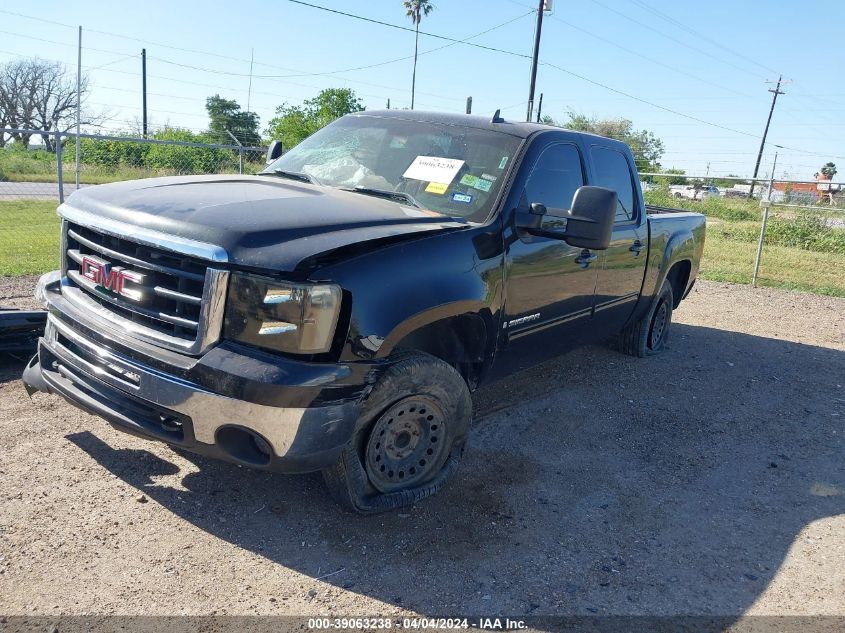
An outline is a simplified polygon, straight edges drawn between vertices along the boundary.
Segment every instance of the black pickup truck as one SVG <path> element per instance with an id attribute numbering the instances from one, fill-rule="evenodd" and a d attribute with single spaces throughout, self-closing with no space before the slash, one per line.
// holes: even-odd
<path id="1" fill-rule="evenodd" d="M 402 506 L 435 493 L 458 466 L 470 432 L 471 392 L 479 385 L 589 342 L 612 338 L 624 353 L 645 356 L 659 351 L 668 334 L 672 313 L 694 284 L 704 244 L 705 220 L 698 214 L 645 206 L 631 150 L 619 141 L 547 126 L 486 118 L 383 110 L 344 116 L 282 155 L 278 145 L 270 146 L 267 168 L 255 176 L 166 177 L 85 188 L 74 193 L 58 210 L 62 220 L 63 268 L 42 278 L 38 294 L 50 313 L 45 333 L 23 376 L 27 389 L 51 392 L 133 434 L 252 467 L 292 473 L 321 470 L 333 497 L 349 510 L 372 513 Z"/>

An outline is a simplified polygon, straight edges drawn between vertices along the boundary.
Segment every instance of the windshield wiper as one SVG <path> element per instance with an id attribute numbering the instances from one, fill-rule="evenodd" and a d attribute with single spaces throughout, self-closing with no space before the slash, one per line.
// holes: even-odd
<path id="1" fill-rule="evenodd" d="M 366 187 L 362 186 L 357 186 L 353 188 L 346 188 L 343 190 L 388 199 L 399 200 L 410 204 L 418 208 L 424 208 L 414 197 L 407 193 Z"/>
<path id="2" fill-rule="evenodd" d="M 280 177 L 287 178 L 318 185 L 321 184 L 317 179 L 307 173 L 280 169 L 274 169 L 271 171 L 265 171 L 259 172 L 259 175 L 274 175 Z"/>

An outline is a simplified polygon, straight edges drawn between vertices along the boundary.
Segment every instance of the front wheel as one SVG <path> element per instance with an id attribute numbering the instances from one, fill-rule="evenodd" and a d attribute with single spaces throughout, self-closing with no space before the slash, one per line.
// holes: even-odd
<path id="1" fill-rule="evenodd" d="M 641 318 L 627 326 L 620 334 L 618 338 L 618 345 L 620 352 L 639 357 L 645 357 L 658 353 L 663 347 L 668 337 L 672 319 L 674 301 L 672 287 L 668 280 L 665 280 L 660 291 L 655 297 L 650 308 Z"/>
<path id="2" fill-rule="evenodd" d="M 371 514 L 395 509 L 412 504 L 436 493 L 456 470 L 461 459 L 469 430 L 471 415 L 471 402 L 468 387 L 459 373 L 449 365 L 429 355 L 414 353 L 401 357 L 384 372 L 363 404 L 356 434 L 346 446 L 335 464 L 323 471 L 323 478 L 333 498 L 347 510 L 363 514 Z"/>

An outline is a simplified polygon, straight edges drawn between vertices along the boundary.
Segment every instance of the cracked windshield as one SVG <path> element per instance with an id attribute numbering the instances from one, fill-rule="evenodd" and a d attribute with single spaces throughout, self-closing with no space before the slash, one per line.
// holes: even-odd
<path id="1" fill-rule="evenodd" d="M 316 183 L 380 196 L 447 215 L 482 221 L 488 216 L 501 187 L 504 176 L 521 139 L 503 133 L 467 127 L 357 115 L 340 119 L 298 144 L 266 169 L 265 173 L 303 174 Z"/>

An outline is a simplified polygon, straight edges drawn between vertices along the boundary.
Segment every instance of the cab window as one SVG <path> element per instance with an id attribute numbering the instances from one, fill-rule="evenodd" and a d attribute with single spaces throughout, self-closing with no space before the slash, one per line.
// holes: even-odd
<path id="1" fill-rule="evenodd" d="M 633 177 L 627 160 L 624 154 L 616 150 L 594 145 L 590 150 L 594 167 L 595 179 L 594 185 L 616 190 L 618 198 L 617 209 L 615 219 L 615 223 L 624 223 L 635 219 L 637 210 L 635 206 L 636 197 L 633 182 Z"/>
<path id="2" fill-rule="evenodd" d="M 577 189 L 585 184 L 580 153 L 575 145 L 564 143 L 548 146 L 541 154 L 533 168 L 524 191 L 522 205 L 526 207 L 532 203 L 538 202 L 546 205 L 548 212 L 543 221 L 543 227 L 550 228 L 565 225 L 565 220 L 562 216 L 563 212 L 568 211 L 571 207 L 572 200 Z"/>

